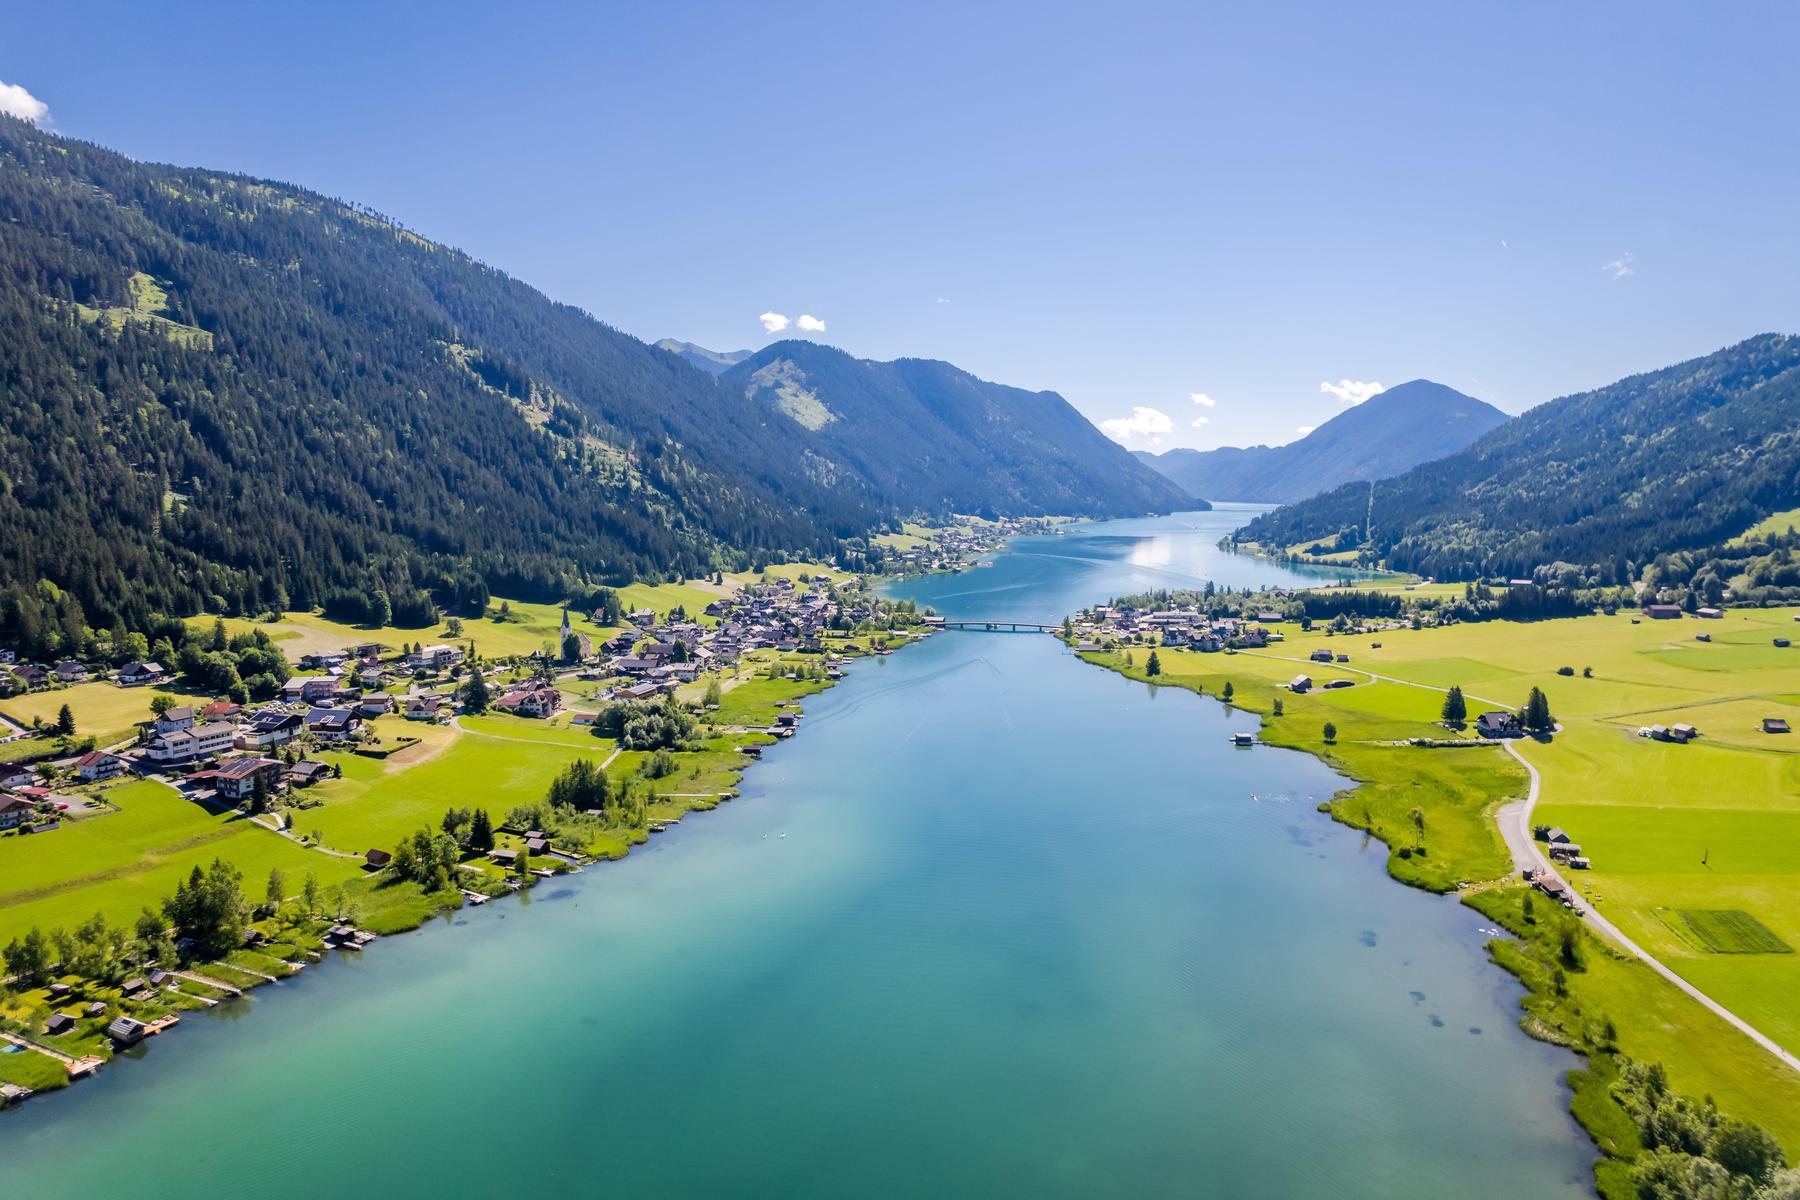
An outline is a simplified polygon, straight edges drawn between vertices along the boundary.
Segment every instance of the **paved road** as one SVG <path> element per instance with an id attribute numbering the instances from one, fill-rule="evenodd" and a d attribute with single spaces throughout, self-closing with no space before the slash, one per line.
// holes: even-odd
<path id="1" fill-rule="evenodd" d="M 1791 1069 L 1800 1071 L 1800 1059 L 1745 1020 L 1700 990 L 1636 943 L 1602 915 L 1573 887 L 1566 890 L 1576 911 L 1589 924 L 1716 1015 L 1739 1030 Z M 1504 747 L 1526 770 L 1530 780 L 1527 798 L 1502 807 L 1499 813 L 1502 834 L 1521 869 L 1530 866 L 1557 875 L 1532 834 L 1531 816 L 1540 796 L 1541 782 L 1538 770 L 1521 752 L 1516 742 L 1508 741 Z"/>
<path id="2" fill-rule="evenodd" d="M 1599 914 L 1575 888 L 1567 888 L 1576 912 L 1592 927 L 1716 1015 L 1739 1030 L 1789 1068 L 1800 1072 L 1800 1058 L 1676 973 Z M 1496 814 L 1502 836 L 1518 870 L 1537 869 L 1561 879 L 1532 835 L 1531 817 L 1541 793 L 1541 779 L 1537 768 L 1520 752 L 1517 741 L 1504 741 L 1504 749 L 1525 768 L 1530 782 L 1526 798 L 1502 805 Z M 1336 669 L 1362 675 L 1373 681 L 1382 681 L 1439 692 L 1448 690 L 1382 675 L 1346 664 L 1331 664 Z M 1304 664 L 1312 661 L 1262 653 L 1240 651 L 1254 656 Z M 1491 699 L 1470 695 L 1468 699 L 1501 707 L 1508 707 Z"/>

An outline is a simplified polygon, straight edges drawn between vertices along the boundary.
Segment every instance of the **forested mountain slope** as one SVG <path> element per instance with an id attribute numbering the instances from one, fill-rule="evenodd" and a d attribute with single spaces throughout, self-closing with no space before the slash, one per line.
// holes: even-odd
<path id="1" fill-rule="evenodd" d="M 1505 413 L 1484 402 L 1429 380 L 1416 380 L 1387 390 L 1338 414 L 1301 439 L 1284 445 L 1209 450 L 1175 449 L 1156 455 L 1140 453 L 1138 457 L 1192 494 L 1218 500 L 1284 503 L 1296 501 L 1356 480 L 1376 480 L 1396 475 L 1418 464 L 1456 452 L 1509 419 Z"/>
<path id="2" fill-rule="evenodd" d="M 853 476 L 884 502 L 925 509 L 980 514 L 1092 514 L 1113 516 L 1194 507 L 1194 502 L 1112 442 L 1055 392 L 1033 392 L 984 381 L 947 363 L 913 358 L 881 363 L 858 359 L 834 348 L 803 340 L 774 343 L 727 370 L 721 379 L 740 394 L 745 410 L 789 438 L 808 472 L 821 482 Z"/>
<path id="3" fill-rule="evenodd" d="M 483 594 L 558 597 L 573 576 L 605 580 L 708 569 L 720 554 L 782 548 L 823 554 L 882 515 L 863 488 L 819 483 L 792 469 L 785 439 L 739 413 L 712 377 L 389 221 L 299 189 L 220 173 L 153 166 L 0 118 L 0 465 L 0 586 L 47 579 L 76 594 L 92 622 L 139 624 L 149 612 L 252 611 L 326 603 L 337 591 L 387 590 L 398 615 L 417 612 L 427 588 L 448 604 Z"/>
<path id="4" fill-rule="evenodd" d="M 1800 338 L 1769 333 L 1695 360 L 1541 405 L 1487 434 L 1462 451 L 1372 486 L 1357 483 L 1266 514 L 1241 531 L 1242 539 L 1289 548 L 1342 534 L 1339 545 L 1366 543 L 1392 567 L 1442 578 L 1528 575 L 1536 567 L 1562 561 L 1594 568 L 1600 582 L 1622 582 L 1659 553 L 1722 543 L 1769 514 L 1800 504 Z"/>

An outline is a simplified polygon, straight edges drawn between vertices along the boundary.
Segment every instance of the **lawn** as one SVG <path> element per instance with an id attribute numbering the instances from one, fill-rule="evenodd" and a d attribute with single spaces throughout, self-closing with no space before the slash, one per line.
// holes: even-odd
<path id="1" fill-rule="evenodd" d="M 133 780 L 108 789 L 104 796 L 120 810 L 70 822 L 45 835 L 0 837 L 0 944 L 36 925 L 48 929 L 74 926 L 96 912 L 127 925 L 145 906 L 158 906 L 194 866 L 208 864 L 217 856 L 235 864 L 244 872 L 247 887 L 254 892 L 273 866 L 298 879 L 310 871 L 327 883 L 349 878 L 356 872 L 346 861 L 313 852 L 233 814 L 214 814 L 159 783 Z"/>
<path id="2" fill-rule="evenodd" d="M 377 642 L 396 650 L 404 643 L 455 643 L 462 647 L 473 641 L 477 653 L 490 659 L 527 655 L 556 645 L 563 612 L 559 605 L 506 600 L 508 619 L 497 620 L 502 600 L 494 599 L 483 618 L 463 617 L 460 636 L 450 634 L 447 621 L 423 628 L 368 627 L 339 622 L 311 612 L 289 612 L 277 623 L 228 618 L 225 626 L 233 634 L 254 629 L 265 630 L 292 662 L 307 654 L 336 651 L 365 642 Z M 571 628 L 600 640 L 612 632 L 591 622 L 585 613 L 570 610 Z M 214 617 L 198 617 L 191 623 L 209 628 Z"/>
<path id="3" fill-rule="evenodd" d="M 159 692 L 174 694 L 184 700 L 204 702 L 212 697 L 173 688 L 123 688 L 108 682 L 95 681 L 62 688 L 23 694 L 0 702 L 0 712 L 22 725 L 30 726 L 35 717 L 47 725 L 55 721 L 63 704 L 68 704 L 75 719 L 77 737 L 95 736 L 98 745 L 109 745 L 133 737 L 137 723 L 151 719 L 149 707 L 152 697 Z"/>

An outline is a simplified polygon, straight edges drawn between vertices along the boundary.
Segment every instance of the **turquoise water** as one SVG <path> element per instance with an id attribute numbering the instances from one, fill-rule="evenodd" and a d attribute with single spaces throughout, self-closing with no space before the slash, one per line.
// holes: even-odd
<path id="1" fill-rule="evenodd" d="M 769 751 L 734 803 L 658 837 L 631 858 L 378 944 L 152 1041 L 90 1082 L 0 1116 L 0 1193 L 33 1197 L 94 1196 L 128 1183 L 139 1195 L 335 1195 L 920 1196 L 1574 1197 L 1584 1195 L 1592 1153 L 1566 1113 L 1566 1055 L 1517 1032 L 1517 985 L 1486 962 L 1475 913 L 1386 881 L 1380 850 L 1312 810 L 1339 780 L 1309 756 L 1226 744 L 1250 720 L 1188 693 L 1152 690 L 1083 664 L 1043 635 L 944 633 L 891 658 L 856 664 L 845 684 L 811 701 L 800 736 Z M 948 615 L 1053 621 L 1074 607 L 1149 586 L 1298 582 L 1293 573 L 1212 548 L 1241 511 L 1108 524 L 1020 543 L 991 567 L 896 586 Z"/>

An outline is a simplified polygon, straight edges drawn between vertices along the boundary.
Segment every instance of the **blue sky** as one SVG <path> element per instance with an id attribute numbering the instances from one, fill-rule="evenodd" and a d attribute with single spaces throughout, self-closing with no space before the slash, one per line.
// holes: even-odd
<path id="1" fill-rule="evenodd" d="M 764 313 L 824 322 L 814 336 L 866 357 L 943 357 L 991 380 L 1058 391 L 1137 447 L 1286 441 L 1382 383 L 1429 376 L 1512 411 L 1772 330 L 1799 331 L 1800 159 L 1793 151 L 1800 8 L 1787 4 L 1194 5 L 488 4 L 131 5 L 13 0 L 0 15 L 0 79 L 47 106 L 49 127 L 148 159 L 241 170 L 365 202 L 646 340 L 672 335 L 724 350 L 765 344 Z"/>

